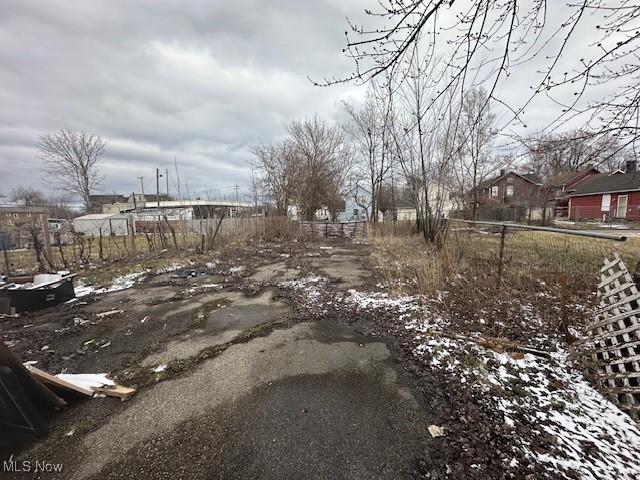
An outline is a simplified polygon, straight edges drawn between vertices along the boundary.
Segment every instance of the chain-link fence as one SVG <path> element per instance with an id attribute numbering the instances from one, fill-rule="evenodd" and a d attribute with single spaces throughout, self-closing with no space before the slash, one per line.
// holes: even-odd
<path id="1" fill-rule="evenodd" d="M 605 233 L 588 232 L 522 225 L 451 220 L 443 247 L 444 255 L 451 258 L 459 272 L 474 279 L 474 286 L 480 291 L 499 292 L 535 303 L 543 300 L 545 296 L 553 298 L 558 309 L 559 329 L 565 332 L 571 322 L 569 310 L 574 314 L 578 311 L 585 311 L 594 304 L 596 287 L 600 279 L 600 269 L 605 258 L 613 258 L 615 252 L 629 265 L 635 267 L 640 255 L 640 239 Z"/>

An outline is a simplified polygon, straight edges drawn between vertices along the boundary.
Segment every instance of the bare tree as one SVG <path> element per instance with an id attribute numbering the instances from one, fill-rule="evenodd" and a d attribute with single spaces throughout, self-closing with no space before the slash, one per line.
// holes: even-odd
<path id="1" fill-rule="evenodd" d="M 83 132 L 74 132 L 62 129 L 59 133 L 42 136 L 38 144 L 42 158 L 46 163 L 47 179 L 53 185 L 66 193 L 80 197 L 87 212 L 91 209 L 90 193 L 99 185 L 101 179 L 99 173 L 99 163 L 106 145 L 99 136 L 94 135 Z"/>
<path id="2" fill-rule="evenodd" d="M 379 200 L 381 188 L 393 169 L 394 148 L 392 131 L 395 115 L 393 101 L 391 78 L 387 77 L 384 84 L 373 83 L 367 92 L 367 96 L 361 105 L 355 106 L 343 101 L 344 107 L 351 121 L 344 127 L 354 145 L 360 161 L 360 175 L 368 180 L 368 187 L 371 193 L 370 218 L 375 224 L 378 220 Z"/>
<path id="3" fill-rule="evenodd" d="M 289 208 L 295 199 L 300 168 L 294 145 L 289 139 L 275 144 L 263 144 L 254 148 L 255 161 L 254 165 L 258 176 L 257 180 L 264 191 L 275 203 L 278 214 L 287 216 Z"/>
<path id="4" fill-rule="evenodd" d="M 623 159 L 628 152 L 621 149 L 619 140 L 613 134 L 597 136 L 591 132 L 585 132 L 581 130 L 571 130 L 562 133 L 545 135 L 523 140 L 528 152 L 530 168 L 543 178 L 549 180 L 552 176 L 562 173 L 580 170 L 588 165 L 598 166 L 603 165 L 605 169 L 615 170 L 623 163 Z"/>
<path id="5" fill-rule="evenodd" d="M 13 190 L 11 196 L 11 201 L 27 206 L 43 206 L 47 203 L 44 196 L 41 192 L 37 190 L 32 187 L 18 187 Z"/>
<path id="6" fill-rule="evenodd" d="M 342 197 L 351 166 L 348 149 L 345 144 L 341 128 L 335 125 L 331 125 L 318 117 L 314 117 L 303 121 L 294 121 L 289 125 L 288 130 L 298 160 L 301 173 L 297 183 L 297 203 L 303 218 L 310 220 L 314 218 L 316 211 L 324 206 L 330 208 L 330 203 L 334 204 L 338 196 Z"/>
<path id="7" fill-rule="evenodd" d="M 479 191 L 478 186 L 497 170 L 498 166 L 495 158 L 491 156 L 490 148 L 495 135 L 494 125 L 496 116 L 491 112 L 488 94 L 483 88 L 476 88 L 468 91 L 462 100 L 461 111 L 459 122 L 460 127 L 458 133 L 461 147 L 459 161 L 455 162 L 453 170 L 459 193 L 463 198 L 469 197 L 471 201 L 471 218 L 476 219 L 479 202 Z"/>
<path id="8" fill-rule="evenodd" d="M 54 195 L 47 198 L 46 202 L 51 214 L 54 218 L 65 219 L 69 219 L 74 218 L 75 214 L 74 210 L 70 206 L 70 199 L 68 195 L 63 194 L 61 195 Z"/>
<path id="9" fill-rule="evenodd" d="M 555 118 L 549 122 L 547 130 L 560 128 L 569 121 L 582 123 L 587 130 L 601 134 L 616 133 L 622 145 L 635 145 L 640 138 L 640 31 L 637 27 L 640 16 L 640 8 L 626 0 L 584 0 L 577 2 L 551 2 L 544 0 L 382 0 L 372 3 L 372 8 L 365 11 L 371 18 L 370 26 L 350 24 L 345 54 L 354 60 L 355 72 L 346 78 L 330 78 L 318 83 L 325 84 L 346 81 L 366 82 L 390 71 L 404 75 L 415 44 L 423 42 L 422 58 L 439 69 L 439 74 L 433 77 L 433 92 L 426 109 L 431 110 L 439 98 L 451 91 L 461 100 L 469 88 L 476 86 L 479 77 L 487 87 L 487 100 L 501 105 L 510 113 L 504 125 L 512 123 L 525 125 L 523 114 L 537 96 L 550 97 L 557 107 Z M 505 82 L 518 71 L 531 79 L 530 89 L 515 102 L 506 96 Z"/>

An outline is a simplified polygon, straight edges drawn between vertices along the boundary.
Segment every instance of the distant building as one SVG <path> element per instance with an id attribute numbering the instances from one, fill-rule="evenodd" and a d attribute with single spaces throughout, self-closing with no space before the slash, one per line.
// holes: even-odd
<path id="1" fill-rule="evenodd" d="M 337 212 L 337 221 L 367 220 L 370 216 L 371 212 L 372 198 L 372 194 L 368 189 L 357 183 L 345 191 L 344 200 L 344 207 Z"/>
<path id="2" fill-rule="evenodd" d="M 547 189 L 543 186 L 542 179 L 535 174 L 520 174 L 513 171 L 507 171 L 503 169 L 498 176 L 480 183 L 476 188 L 478 201 L 481 205 L 498 206 L 538 206 L 545 203 L 548 196 Z M 473 200 L 473 192 L 468 192 L 468 200 Z"/>
<path id="3" fill-rule="evenodd" d="M 130 216 L 125 214 L 89 214 L 73 219 L 73 227 L 75 232 L 94 237 L 101 236 L 126 236 L 132 233 Z"/>
<path id="4" fill-rule="evenodd" d="M 589 181 L 589 179 L 600 172 L 595 167 L 590 166 L 578 171 L 568 172 L 554 176 L 549 182 L 549 190 L 551 194 L 551 198 L 555 205 L 555 216 L 567 216 L 568 212 L 569 194 L 573 193 L 579 186 Z"/>
<path id="5" fill-rule="evenodd" d="M 568 217 L 572 220 L 596 220 L 605 221 L 614 219 L 627 220 L 640 220 L 640 174 L 636 169 L 636 161 L 627 161 L 625 172 L 617 171 L 610 174 L 604 173 L 593 175 L 586 181 L 569 194 L 568 211 Z"/>
<path id="6" fill-rule="evenodd" d="M 36 219 L 41 215 L 49 216 L 49 210 L 44 207 L 35 207 L 19 206 L 0 206 L 0 226 L 10 226 L 19 225 L 27 221 L 30 221 Z"/>

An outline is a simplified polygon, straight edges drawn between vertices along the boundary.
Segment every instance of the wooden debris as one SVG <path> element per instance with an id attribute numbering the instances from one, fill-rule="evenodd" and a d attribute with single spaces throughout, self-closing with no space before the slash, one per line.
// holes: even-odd
<path id="1" fill-rule="evenodd" d="M 594 315 L 593 321 L 587 327 L 586 338 L 576 343 L 575 350 L 586 370 L 587 375 L 595 380 L 596 386 L 611 401 L 637 421 L 640 421 L 640 387 L 637 382 L 640 375 L 640 357 L 637 352 L 637 348 L 640 343 L 640 293 L 634 279 L 617 252 L 613 258 L 604 260 L 598 287 L 599 308 Z"/>
<path id="2" fill-rule="evenodd" d="M 116 384 L 115 386 L 107 386 L 100 388 L 95 389 L 95 392 L 98 393 L 113 397 L 116 397 L 124 400 L 129 398 L 136 393 L 135 389 Z"/>
<path id="3" fill-rule="evenodd" d="M 96 317 L 101 318 L 110 316 L 122 313 L 125 312 L 121 309 L 114 309 L 116 310 L 112 310 L 104 312 L 103 312 L 96 314 Z"/>
<path id="4" fill-rule="evenodd" d="M 31 365 L 25 367 L 28 369 L 32 376 L 44 383 L 65 391 L 72 391 L 79 394 L 90 397 L 94 396 L 94 391 L 73 384 L 41 370 Z"/>

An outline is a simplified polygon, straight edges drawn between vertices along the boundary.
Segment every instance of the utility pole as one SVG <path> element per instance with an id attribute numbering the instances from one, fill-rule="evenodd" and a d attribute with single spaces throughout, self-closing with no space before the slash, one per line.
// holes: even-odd
<path id="1" fill-rule="evenodd" d="M 157 195 L 156 199 L 157 203 L 157 209 L 159 210 L 160 208 L 159 203 L 160 205 L 159 188 L 159 179 L 160 175 L 159 172 L 159 168 L 156 168 L 156 191 Z"/>
<path id="2" fill-rule="evenodd" d="M 166 191 L 167 199 L 168 201 L 169 193 L 169 177 L 168 168 L 165 169 L 166 181 Z"/>
<path id="3" fill-rule="evenodd" d="M 237 185 L 234 185 L 236 201 L 236 206 L 235 210 L 236 216 L 238 216 L 239 210 L 239 185 L 235 184 Z"/>
<path id="4" fill-rule="evenodd" d="M 138 177 L 136 177 L 140 180 L 141 186 L 141 192 L 144 197 L 144 185 L 143 181 L 144 177 L 142 176 Z"/>

